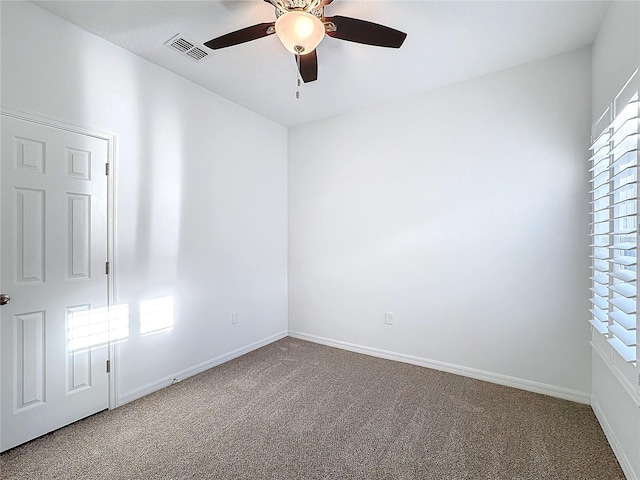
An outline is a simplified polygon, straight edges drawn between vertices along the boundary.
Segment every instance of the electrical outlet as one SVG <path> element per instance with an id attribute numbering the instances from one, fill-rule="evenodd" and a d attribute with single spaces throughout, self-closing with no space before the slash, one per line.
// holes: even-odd
<path id="1" fill-rule="evenodd" d="M 385 312 L 385 324 L 389 325 L 393 325 L 394 323 L 394 321 L 393 312 Z"/>
<path id="2" fill-rule="evenodd" d="M 238 312 L 232 312 L 232 321 L 231 319 L 232 324 L 237 324 L 239 320 L 238 319 Z"/>

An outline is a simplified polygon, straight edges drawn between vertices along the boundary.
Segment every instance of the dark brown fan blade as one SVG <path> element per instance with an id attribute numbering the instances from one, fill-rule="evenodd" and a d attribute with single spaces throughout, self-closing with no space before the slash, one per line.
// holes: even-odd
<path id="1" fill-rule="evenodd" d="M 219 49 L 255 40 L 275 33 L 275 29 L 271 28 L 275 25 L 275 21 L 270 23 L 263 23 L 244 28 L 224 35 L 213 39 L 204 43 L 204 45 L 211 49 Z"/>
<path id="2" fill-rule="evenodd" d="M 308 54 L 296 56 L 296 62 L 299 63 L 299 71 L 302 78 L 305 83 L 311 82 L 317 80 L 317 73 L 318 69 L 317 60 L 317 55 L 316 50 L 314 50 Z"/>
<path id="3" fill-rule="evenodd" d="M 385 47 L 398 48 L 402 45 L 407 35 L 406 33 L 378 24 L 354 18 L 339 16 L 325 17 L 325 21 L 332 22 L 336 27 L 336 31 L 328 31 L 326 35 L 343 40 L 370 45 Z"/>

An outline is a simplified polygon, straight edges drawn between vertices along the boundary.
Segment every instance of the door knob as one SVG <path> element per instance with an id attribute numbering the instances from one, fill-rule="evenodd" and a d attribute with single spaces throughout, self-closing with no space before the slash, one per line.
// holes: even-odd
<path id="1" fill-rule="evenodd" d="M 7 294 L 0 294 L 0 305 L 4 305 L 10 302 L 10 296 Z"/>

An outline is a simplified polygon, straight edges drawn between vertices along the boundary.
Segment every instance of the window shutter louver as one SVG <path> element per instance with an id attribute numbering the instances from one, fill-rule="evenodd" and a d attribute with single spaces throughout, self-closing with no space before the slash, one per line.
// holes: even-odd
<path id="1" fill-rule="evenodd" d="M 637 71 L 608 110 L 594 126 L 591 162 L 591 250 L 591 323 L 597 332 L 605 336 L 608 342 L 626 362 L 637 362 L 637 282 L 638 190 L 638 153 L 640 141 L 640 103 L 638 99 Z"/>

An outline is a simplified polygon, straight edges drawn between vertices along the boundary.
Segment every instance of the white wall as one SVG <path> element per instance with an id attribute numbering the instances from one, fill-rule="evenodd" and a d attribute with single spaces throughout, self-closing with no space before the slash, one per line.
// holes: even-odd
<path id="1" fill-rule="evenodd" d="M 637 382 L 638 368 L 625 363 L 597 332 L 594 332 L 594 345 L 592 359 L 592 405 L 628 478 L 640 478 L 640 392 Z M 595 123 L 639 65 L 640 61 L 640 2 L 613 2 L 600 29 L 592 49 L 592 97 L 593 101 L 592 118 Z"/>
<path id="2" fill-rule="evenodd" d="M 117 134 L 117 210 L 116 303 L 130 305 L 130 337 L 119 346 L 119 400 L 127 400 L 164 385 L 175 375 L 188 372 L 218 357 L 287 331 L 287 250 L 286 185 L 287 133 L 286 129 L 76 27 L 26 2 L 2 2 L 2 103 Z M 176 307 L 175 327 L 171 331 L 141 337 L 138 314 L 140 301 L 173 295 Z M 231 325 L 231 311 L 239 311 L 239 324 Z"/>
<path id="3" fill-rule="evenodd" d="M 614 1 L 609 8 L 592 47 L 592 118 L 594 123 L 609 105 L 615 96 L 637 68 L 640 61 L 640 2 L 628 1 Z"/>
<path id="4" fill-rule="evenodd" d="M 590 51 L 585 49 L 364 110 L 289 129 L 289 330 L 301 337 L 443 368 L 580 401 L 589 402 L 590 380 L 589 328 L 586 320 L 588 279 L 588 181 L 586 163 L 590 121 Z M 396 325 L 384 325 L 384 312 L 394 312 Z"/>

